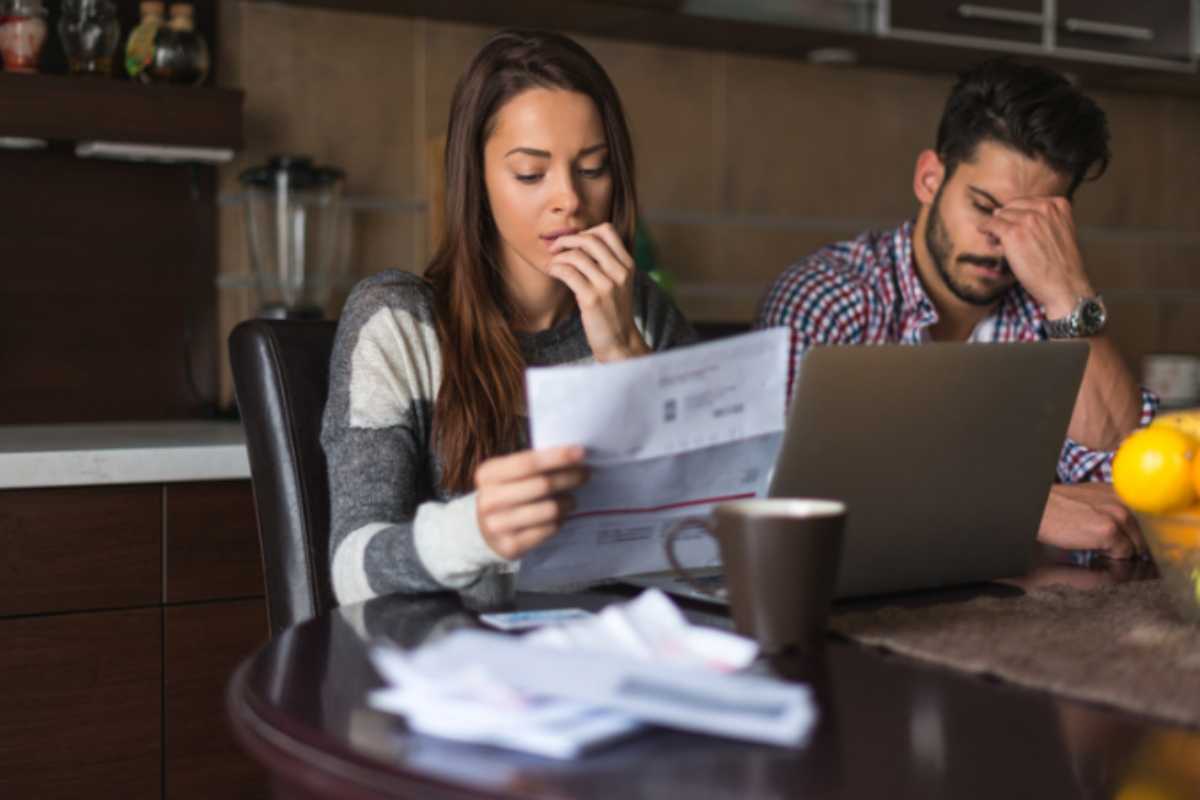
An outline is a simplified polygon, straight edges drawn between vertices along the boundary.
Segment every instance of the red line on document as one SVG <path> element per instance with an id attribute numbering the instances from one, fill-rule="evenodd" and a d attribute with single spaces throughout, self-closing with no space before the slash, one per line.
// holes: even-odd
<path id="1" fill-rule="evenodd" d="M 646 513 L 654 513 L 674 509 L 737 500 L 754 498 L 756 494 L 752 492 L 737 494 L 703 498 L 649 507 L 639 507 L 608 509 L 604 509 L 585 512 L 568 516 L 568 519 L 580 519 L 590 517 L 619 514 Z"/>

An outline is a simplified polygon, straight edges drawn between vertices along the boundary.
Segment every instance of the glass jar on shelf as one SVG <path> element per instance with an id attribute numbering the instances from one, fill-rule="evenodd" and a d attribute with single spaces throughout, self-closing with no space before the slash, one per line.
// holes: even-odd
<path id="1" fill-rule="evenodd" d="M 191 85 L 201 85 L 207 76 L 210 66 L 209 52 L 205 39 L 195 30 L 193 5 L 189 3 L 173 3 L 168 7 L 169 20 L 165 27 L 159 28 L 155 41 L 154 63 L 148 68 L 149 76 L 153 81 Z"/>
<path id="2" fill-rule="evenodd" d="M 115 3 L 110 0 L 62 0 L 58 31 L 71 74 L 109 76 L 112 72 L 112 60 L 120 40 L 120 26 Z"/>
<path id="3" fill-rule="evenodd" d="M 0 0 L 0 53 L 6 70 L 19 73 L 35 73 L 47 34 L 46 10 L 41 0 Z"/>

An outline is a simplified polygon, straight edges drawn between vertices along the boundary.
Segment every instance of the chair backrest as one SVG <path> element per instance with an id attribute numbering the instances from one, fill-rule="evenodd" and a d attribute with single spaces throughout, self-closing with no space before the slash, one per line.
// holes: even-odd
<path id="1" fill-rule="evenodd" d="M 230 335 L 229 346 L 234 384 L 247 444 L 258 524 L 270 629 L 273 636 L 288 627 L 334 607 L 328 556 L 330 505 L 326 460 L 318 438 L 329 384 L 329 365 L 337 322 L 252 319 L 238 324 Z"/>

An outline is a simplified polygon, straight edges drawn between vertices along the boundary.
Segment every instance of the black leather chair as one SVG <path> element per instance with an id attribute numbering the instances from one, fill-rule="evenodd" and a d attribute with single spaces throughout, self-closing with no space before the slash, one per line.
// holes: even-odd
<path id="1" fill-rule="evenodd" d="M 330 321 L 293 321 L 252 319 L 238 324 L 230 335 L 229 344 L 234 385 L 246 437 L 258 523 L 270 629 L 272 637 L 288 627 L 334 607 L 328 556 L 330 508 L 326 460 L 318 438 L 329 382 L 329 364 L 337 323 Z"/>

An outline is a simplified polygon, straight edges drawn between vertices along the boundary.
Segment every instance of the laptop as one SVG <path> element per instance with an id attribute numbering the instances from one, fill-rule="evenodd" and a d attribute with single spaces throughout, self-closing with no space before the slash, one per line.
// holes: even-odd
<path id="1" fill-rule="evenodd" d="M 920 346 L 900 345 L 817 347 L 807 353 L 796 376 L 784 439 L 769 484 L 769 497 L 822 497 L 843 500 L 849 509 L 836 597 L 847 598 L 986 581 L 1023 574 L 1030 566 L 1036 535 L 1090 350 L 1084 341 L 999 344 L 934 343 Z M 661 573 L 622 580 L 693 598 L 711 600 L 674 576 Z M 709 574 L 705 580 L 719 586 L 720 576 Z"/>

